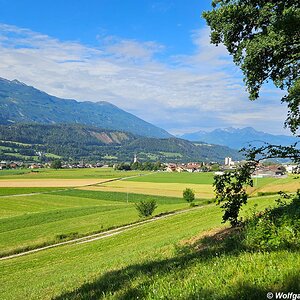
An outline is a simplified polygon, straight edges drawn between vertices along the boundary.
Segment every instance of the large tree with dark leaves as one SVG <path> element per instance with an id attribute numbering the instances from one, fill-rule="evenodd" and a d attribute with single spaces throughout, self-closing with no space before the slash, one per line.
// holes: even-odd
<path id="1" fill-rule="evenodd" d="M 213 9 L 202 14 L 211 30 L 211 42 L 216 45 L 223 43 L 233 58 L 234 62 L 240 67 L 244 75 L 244 80 L 251 100 L 257 99 L 261 88 L 264 83 L 271 81 L 279 88 L 287 92 L 281 101 L 287 104 L 288 112 L 285 125 L 296 136 L 300 126 L 300 0 L 216 0 L 212 2 Z M 225 201 L 222 206 L 225 211 L 223 221 L 229 220 L 233 225 L 237 224 L 238 213 L 242 204 L 246 203 L 245 184 L 251 184 L 251 173 L 255 168 L 255 163 L 260 158 L 287 157 L 297 162 L 300 160 L 300 152 L 296 145 L 285 147 L 278 145 L 265 145 L 259 148 L 247 149 L 248 157 L 250 162 L 231 175 L 226 174 L 215 179 L 215 188 L 218 202 Z"/>
<path id="2" fill-rule="evenodd" d="M 289 111 L 285 125 L 287 125 L 295 135 L 300 123 L 300 114 L 299 110 L 300 102 L 300 0 L 270 0 L 215 0 L 213 3 L 213 10 L 208 12 L 204 12 L 203 15 L 211 29 L 211 42 L 217 45 L 221 43 L 225 45 L 228 51 L 233 57 L 234 62 L 241 67 L 246 85 L 250 95 L 250 99 L 255 101 L 259 96 L 259 92 L 263 84 L 271 79 L 277 87 L 287 91 L 286 95 L 280 100 L 287 103 Z"/>

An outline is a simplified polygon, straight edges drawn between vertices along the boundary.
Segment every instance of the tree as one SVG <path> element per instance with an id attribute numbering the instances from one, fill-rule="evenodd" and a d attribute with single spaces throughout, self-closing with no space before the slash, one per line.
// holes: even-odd
<path id="1" fill-rule="evenodd" d="M 275 0 L 271 1 L 265 0 L 214 0 L 212 4 L 214 10 L 202 13 L 212 31 L 211 34 L 211 42 L 216 45 L 223 43 L 226 47 L 228 51 L 233 57 L 234 62 L 239 66 L 243 72 L 245 81 L 251 100 L 257 99 L 262 85 L 269 80 L 272 80 L 275 86 L 287 92 L 281 101 L 287 103 L 288 109 L 288 113 L 285 125 L 295 134 L 300 125 L 300 10 L 300 2 L 297 0 Z"/>
<path id="2" fill-rule="evenodd" d="M 147 217 L 152 215 L 154 211 L 157 207 L 156 201 L 155 200 L 151 200 L 149 201 L 141 201 L 137 203 L 135 203 L 135 206 L 138 212 L 140 217 Z"/>
<path id="3" fill-rule="evenodd" d="M 188 202 L 192 207 L 192 204 L 195 199 L 195 194 L 193 190 L 189 188 L 186 188 L 183 192 L 183 196 L 184 200 Z"/>
<path id="4" fill-rule="evenodd" d="M 253 186 L 253 181 L 251 177 L 252 172 L 256 166 L 256 162 L 249 162 L 232 172 L 226 172 L 222 175 L 216 175 L 214 178 L 214 184 L 216 195 L 216 200 L 218 204 L 224 203 L 220 206 L 224 211 L 223 222 L 229 221 L 232 226 L 237 226 L 239 222 L 238 218 L 240 210 L 243 204 L 246 204 L 248 198 L 246 188 L 246 186 Z"/>
<path id="5" fill-rule="evenodd" d="M 52 161 L 51 164 L 51 168 L 55 169 L 59 169 L 62 168 L 62 164 L 61 160 L 57 159 L 56 159 Z"/>
<path id="6" fill-rule="evenodd" d="M 211 30 L 211 43 L 216 45 L 223 43 L 233 58 L 234 63 L 240 67 L 244 75 L 244 79 L 249 95 L 250 100 L 256 100 L 263 84 L 271 80 L 276 87 L 286 91 L 286 94 L 282 97 L 281 102 L 286 103 L 288 108 L 287 117 L 284 126 L 290 129 L 291 133 L 297 135 L 300 125 L 300 0 L 275 0 L 271 1 L 265 0 L 213 0 L 213 9 L 202 14 Z M 243 149 L 249 162 L 232 173 L 226 173 L 220 176 L 216 176 L 214 184 L 218 203 L 225 202 L 222 206 L 224 212 L 223 221 L 229 221 L 234 226 L 238 224 L 238 216 L 241 206 L 247 202 L 246 184 L 252 185 L 251 174 L 260 159 L 273 158 L 289 158 L 296 162 L 300 162 L 300 151 L 296 144 L 289 146 L 271 145 L 266 143 L 263 147 Z"/>

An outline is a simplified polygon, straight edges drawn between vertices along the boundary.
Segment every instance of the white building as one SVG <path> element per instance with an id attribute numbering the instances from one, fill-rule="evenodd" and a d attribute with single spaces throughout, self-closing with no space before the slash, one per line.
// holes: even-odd
<path id="1" fill-rule="evenodd" d="M 225 157 L 225 165 L 228 166 L 232 165 L 233 164 L 232 159 L 231 157 Z"/>
<path id="2" fill-rule="evenodd" d="M 295 165 L 286 165 L 284 166 L 288 174 L 289 173 L 297 173 L 298 167 L 299 169 L 298 165 L 294 164 Z"/>

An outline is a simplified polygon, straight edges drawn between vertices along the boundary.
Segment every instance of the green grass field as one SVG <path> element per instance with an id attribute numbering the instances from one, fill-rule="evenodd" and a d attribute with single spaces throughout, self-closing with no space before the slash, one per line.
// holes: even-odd
<path id="1" fill-rule="evenodd" d="M 221 222 L 222 210 L 208 199 L 196 199 L 199 206 L 179 215 L 170 215 L 165 218 L 129 229 L 117 235 L 88 243 L 67 245 L 7 260 L 0 261 L 1 299 L 171 299 L 262 299 L 268 291 L 287 290 L 300 282 L 299 270 L 300 262 L 299 252 L 295 251 L 280 250 L 273 252 L 226 251 L 222 249 L 209 248 L 205 251 L 188 245 L 196 243 L 205 232 L 216 232 L 225 227 Z M 149 193 L 159 188 L 162 195 L 174 186 L 179 186 L 179 196 L 187 185 L 210 187 L 213 179 L 213 173 L 155 173 L 97 186 L 97 190 L 49 187 L 0 188 L 0 254 L 5 255 L 55 243 L 136 222 L 140 220 L 134 205 L 136 201 L 154 199 L 159 205 L 154 215 L 188 208 L 188 204 L 180 197 L 171 197 L 133 193 L 129 187 L 143 190 L 149 187 Z M 27 170 L 20 170 L 0 172 L 1 178 L 15 180 L 22 179 L 52 179 L 118 178 L 138 175 L 143 172 L 120 172 L 107 169 L 54 170 L 47 169 L 32 173 Z M 299 180 L 292 175 L 285 179 L 263 178 L 256 181 L 256 191 L 267 191 L 273 187 L 298 187 Z M 276 201 L 278 196 L 252 197 L 243 214 L 256 203 L 259 211 Z M 105 190 L 109 185 L 126 188 L 128 184 L 128 193 Z M 38 193 L 35 195 L 22 196 L 22 194 Z M 103 185 L 104 190 L 99 190 Z"/>
<path id="2" fill-rule="evenodd" d="M 214 204 L 179 215 L 171 216 L 167 218 L 126 231 L 119 235 L 85 244 L 64 246 L 1 262 L 2 299 L 121 299 L 131 299 L 135 298 L 150 299 L 166 298 L 171 299 L 197 299 L 198 293 L 206 300 L 209 294 L 211 299 L 250 299 L 250 297 L 239 298 L 239 295 L 248 291 L 265 293 L 270 290 L 287 287 L 288 283 L 287 279 L 300 279 L 295 267 L 300 265 L 300 256 L 296 253 L 288 251 L 279 251 L 275 253 L 211 253 L 202 257 L 198 252 L 186 252 L 182 242 L 199 235 L 200 233 L 220 226 L 221 212 Z M 274 198 L 251 199 L 248 208 L 257 202 L 260 209 L 274 202 Z"/>
<path id="3" fill-rule="evenodd" d="M 1 196 L 18 195 L 34 193 L 42 193 L 54 191 L 64 189 L 60 187 L 55 188 L 57 187 L 0 187 L 0 198 Z"/>
<path id="4" fill-rule="evenodd" d="M 158 207 L 154 214 L 164 213 L 188 207 L 187 203 L 181 198 L 175 198 L 121 193 L 86 191 L 72 189 L 48 194 L 42 194 L 19 197 L 0 197 L 0 255 L 21 251 L 23 249 L 35 248 L 42 245 L 51 244 L 59 241 L 57 236 L 80 236 L 102 231 L 119 226 L 139 221 L 138 215 L 133 203 L 143 200 L 153 199 L 157 202 Z M 207 204 L 207 200 L 197 200 L 196 204 Z"/>
<path id="5" fill-rule="evenodd" d="M 45 179 L 49 178 L 66 179 L 72 179 L 101 178 L 105 179 L 116 178 L 121 178 L 129 176 L 133 176 L 148 173 L 144 171 L 116 171 L 111 168 L 85 168 L 83 169 L 61 169 L 57 170 L 51 169 L 36 169 L 32 171 L 28 169 L 8 170 L 0 170 L 0 180 L 3 179 Z"/>
<path id="6" fill-rule="evenodd" d="M 180 173 L 176 172 L 158 172 L 145 176 L 126 179 L 126 181 L 145 182 L 170 183 L 179 183 L 202 184 L 213 184 L 214 180 L 214 172 L 198 173 L 192 173 L 184 172 Z M 295 175 L 290 175 L 286 178 L 274 178 L 270 177 L 260 178 L 253 178 L 254 183 L 254 187 L 259 188 L 264 186 L 268 184 L 285 184 L 294 181 L 298 181 L 300 185 L 300 180 L 299 176 Z"/>

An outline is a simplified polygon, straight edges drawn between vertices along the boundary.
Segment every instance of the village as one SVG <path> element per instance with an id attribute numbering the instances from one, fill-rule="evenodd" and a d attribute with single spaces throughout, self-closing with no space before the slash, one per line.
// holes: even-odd
<path id="1" fill-rule="evenodd" d="M 235 161 L 230 157 L 225 157 L 223 164 L 216 162 L 205 162 L 171 163 L 162 163 L 159 171 L 170 172 L 187 172 L 191 173 L 198 172 L 214 172 L 215 175 L 221 175 L 225 172 L 235 170 L 239 166 L 243 165 L 246 161 Z M 289 174 L 300 174 L 300 165 L 287 163 L 280 164 L 269 162 L 260 162 L 252 175 L 253 178 L 274 177 L 283 177 Z M 14 162 L 0 161 L 0 170 L 9 169 L 31 169 L 33 170 L 53 167 L 51 163 L 36 163 Z M 107 163 L 90 163 L 81 161 L 81 162 L 72 163 L 62 162 L 59 168 L 64 169 L 100 168 L 116 167 L 116 164 Z M 137 163 L 138 161 L 135 154 L 133 163 Z"/>
<path id="2" fill-rule="evenodd" d="M 235 170 L 239 166 L 245 163 L 245 161 L 233 161 L 231 157 L 226 157 L 224 160 L 224 164 L 212 163 L 197 163 L 193 162 L 185 164 L 177 164 L 171 163 L 167 165 L 165 170 L 168 172 L 202 172 L 213 171 L 217 175 L 222 175 L 225 171 Z M 278 164 L 269 162 L 267 163 L 263 162 L 259 163 L 252 175 L 253 178 L 274 177 L 282 177 L 288 174 L 300 174 L 300 165 L 294 164 Z"/>

